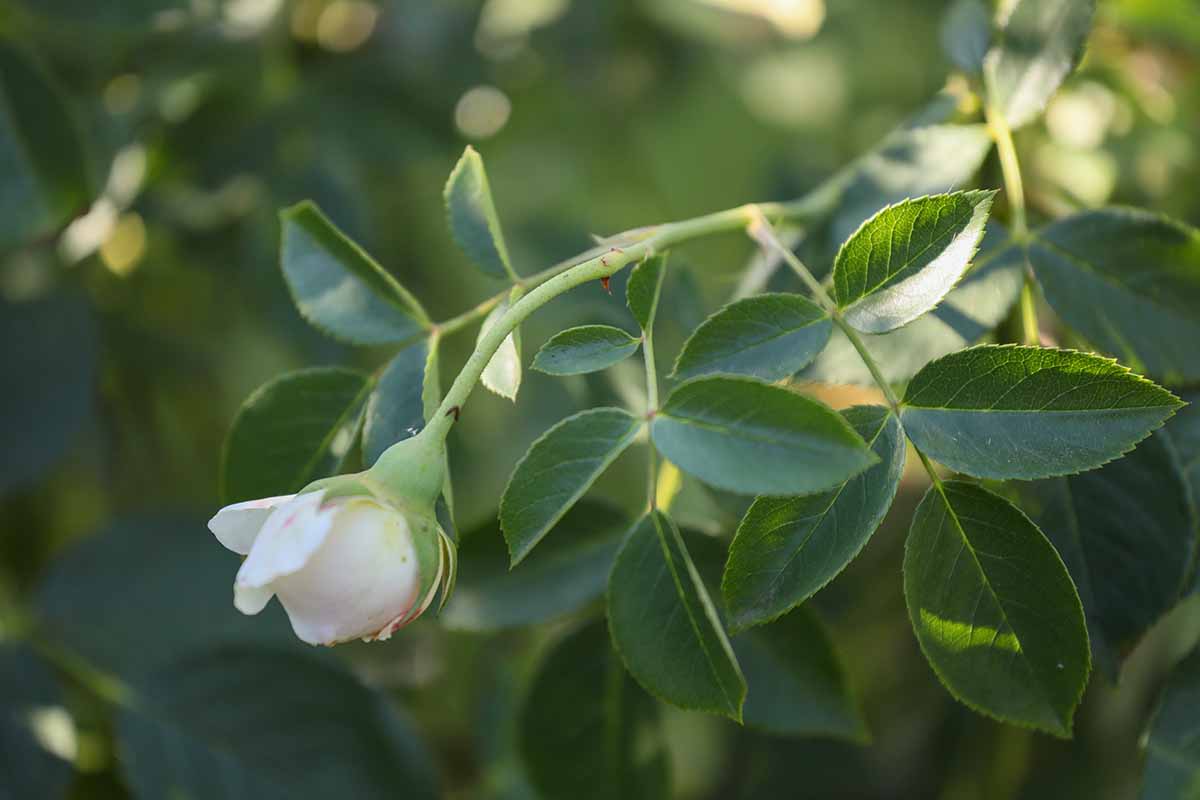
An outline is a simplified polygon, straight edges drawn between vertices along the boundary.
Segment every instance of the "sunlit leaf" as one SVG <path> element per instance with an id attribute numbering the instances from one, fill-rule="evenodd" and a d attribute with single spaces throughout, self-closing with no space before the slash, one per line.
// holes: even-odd
<path id="1" fill-rule="evenodd" d="M 963 276 L 982 238 L 994 192 L 974 191 L 931 196 L 905 201 L 880 211 L 847 240 L 835 259 L 833 274 L 834 296 L 848 324 L 867 333 L 882 333 L 904 325 L 935 307 Z"/>
<path id="2" fill-rule="evenodd" d="M 904 589 L 911 621 L 924 654 L 950 692 L 968 706 L 1001 720 L 1037 728 L 1063 737 L 1071 734 L 1073 712 L 1082 695 L 1090 667 L 1087 632 L 1080 600 L 1060 557 L 1036 526 L 1011 503 L 974 484 L 952 481 L 929 489 L 913 517 L 904 556 Z"/>
<path id="3" fill-rule="evenodd" d="M 522 380 L 521 334 L 518 326 L 506 336 L 486 366 L 481 375 L 481 381 L 486 388 L 498 395 L 515 402 Z M 494 308 L 484 320 L 479 331 L 477 340 L 482 339 L 507 311 L 512 301 L 519 296 L 519 291 L 515 289 L 510 299 Z"/>
<path id="4" fill-rule="evenodd" d="M 1064 475 L 1093 469 L 1127 452 L 1159 426 L 1182 404 L 1173 394 L 1107 359 L 1080 352 L 1033 347 L 983 345 L 946 356 L 926 366 L 909 384 L 900 415 L 906 434 L 920 450 L 956 471 L 979 477 L 1032 479 Z"/>

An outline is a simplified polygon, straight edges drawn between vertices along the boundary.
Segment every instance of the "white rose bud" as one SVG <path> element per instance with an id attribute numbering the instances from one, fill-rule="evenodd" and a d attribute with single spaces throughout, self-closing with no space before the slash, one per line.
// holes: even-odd
<path id="1" fill-rule="evenodd" d="M 223 546 L 246 557 L 234 582 L 234 605 L 244 614 L 258 614 L 274 596 L 278 596 L 298 637 L 307 643 L 331 645 L 353 639 L 382 640 L 423 614 L 441 588 L 443 604 L 452 588 L 455 569 L 455 546 L 436 521 L 433 504 L 440 492 L 444 467 L 444 451 L 413 438 L 390 448 L 370 471 L 318 481 L 297 494 L 238 503 L 222 508 L 208 524 Z"/>

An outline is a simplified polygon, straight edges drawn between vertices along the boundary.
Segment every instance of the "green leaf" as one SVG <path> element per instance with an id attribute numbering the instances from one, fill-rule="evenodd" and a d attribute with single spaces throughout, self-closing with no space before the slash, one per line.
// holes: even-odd
<path id="1" fill-rule="evenodd" d="M 627 306 L 642 330 L 649 331 L 653 327 L 666 269 L 667 253 L 650 256 L 634 267 L 630 274 L 626 287 Z"/>
<path id="2" fill-rule="evenodd" d="M 614 557 L 629 524 L 629 518 L 606 504 L 583 499 L 574 505 L 553 528 L 554 533 L 514 569 L 510 570 L 507 550 L 498 525 L 490 525 L 465 536 L 459 550 L 459 570 L 455 592 L 438 618 L 441 625 L 454 630 L 488 632 L 537 623 L 575 612 L 603 594 Z"/>
<path id="3" fill-rule="evenodd" d="M 444 191 L 448 222 L 456 242 L 480 271 L 492 278 L 517 281 L 518 277 L 512 268 L 482 159 L 475 149 L 468 145 L 448 178 Z"/>
<path id="4" fill-rule="evenodd" d="M 1200 392 L 1191 392 L 1184 395 L 1184 400 L 1188 403 L 1170 421 L 1167 427 L 1169 437 L 1175 448 L 1184 476 L 1190 487 L 1192 498 L 1200 513 Z"/>
<path id="5" fill-rule="evenodd" d="M 391 707 L 386 697 L 359 684 L 349 673 L 325 657 L 242 646 L 215 650 L 191 657 L 134 684 L 137 703 L 119 712 L 116 726 L 123 770 L 136 798 L 184 797 L 271 800 L 341 797 L 394 798 L 400 786 L 406 799 L 439 797 L 431 758 L 409 722 Z"/>
<path id="6" fill-rule="evenodd" d="M 94 665 L 128 679 L 136 677 L 193 652 L 205 651 L 222 644 L 270 641 L 272 645 L 301 647 L 279 604 L 273 604 L 255 617 L 244 616 L 233 609 L 231 588 L 241 560 L 217 544 L 200 516 L 160 513 L 119 518 L 104 529 L 75 544 L 52 563 L 36 593 L 34 605 L 39 623 L 39 635 Z"/>
<path id="7" fill-rule="evenodd" d="M 1044 108 L 1058 88 L 1080 61 L 1091 26 L 1095 7 L 1094 0 L 1015 0 L 1008 7 L 1007 17 L 1001 19 L 998 40 L 984 60 L 984 75 L 989 103 L 1001 113 L 1013 129 L 1032 121 Z"/>
<path id="8" fill-rule="evenodd" d="M 535 356 L 532 368 L 551 375 L 571 375 L 588 373 L 604 369 L 617 363 L 634 354 L 641 344 L 641 339 L 633 337 L 621 329 L 606 325 L 584 325 L 564 330 L 547 341 Z"/>
<path id="9" fill-rule="evenodd" d="M 486 366 L 481 375 L 481 381 L 486 388 L 498 395 L 515 402 L 522 378 L 521 334 L 518 326 L 505 338 Z M 520 296 L 520 289 L 514 289 L 509 299 L 492 310 L 484 320 L 478 333 L 477 342 L 492 328 L 507 311 L 512 303 Z"/>
<path id="10" fill-rule="evenodd" d="M 629 534 L 614 563 L 608 589 L 608 615 L 612 639 L 631 674 L 648 692 L 678 707 L 718 713 L 740 722 L 747 687 L 713 604 L 674 523 L 657 511 L 643 518 Z"/>
<path id="11" fill-rule="evenodd" d="M 995 222 L 988 224 L 974 267 L 933 311 L 894 331 L 878 335 L 864 334 L 860 336 L 885 378 L 892 383 L 906 382 L 930 361 L 977 343 L 1001 323 L 1017 300 L 1025 278 L 1026 258 L 1022 248 L 1004 245 L 1007 237 Z M 802 373 L 803 377 L 821 382 L 874 385 L 873 377 L 845 335 L 835 327 L 829 343 L 809 368 Z"/>
<path id="12" fill-rule="evenodd" d="M 613 461 L 633 443 L 644 423 L 621 408 L 598 408 L 578 413 L 559 422 L 534 442 L 527 453 L 516 466 L 501 500 L 499 516 L 513 566 L 521 562 L 538 543 L 563 517 Z"/>
<path id="13" fill-rule="evenodd" d="M 79 128 L 64 99 L 45 72 L 19 48 L 6 42 L 0 42 L 0 175 L 4 176 L 0 186 L 0 253 L 55 233 L 74 217 L 87 211 L 93 196 L 93 189 Z"/>
<path id="14" fill-rule="evenodd" d="M 1114 208 L 1081 213 L 1061 220 L 1038 232 L 1029 246 L 1029 257 L 1047 300 L 1062 320 L 1097 348 L 1119 358 L 1130 367 L 1170 383 L 1200 380 L 1200 352 L 1193 344 L 1200 339 L 1200 230 L 1146 211 Z"/>
<path id="15" fill-rule="evenodd" d="M 1073 714 L 1087 681 L 1090 664 L 1087 634 L 1080 600 L 1060 557 L 1036 526 L 1011 503 L 974 484 L 952 481 L 930 488 L 915 513 L 904 555 L 904 590 L 911 621 L 924 654 L 950 692 L 968 706 L 1003 721 L 1026 725 L 1061 736 L 1070 736 Z"/>
<path id="16" fill-rule="evenodd" d="M 0 374 L 7 376 L 0 398 L 0 436 L 5 444 L 0 454 L 0 494 L 13 487 L 28 486 L 39 480 L 76 445 L 79 432 L 91 417 L 97 395 L 97 328 L 85 296 L 74 291 L 61 291 L 23 302 L 9 302 L 0 296 Z"/>
<path id="17" fill-rule="evenodd" d="M 848 324 L 867 333 L 882 333 L 900 327 L 934 308 L 963 276 L 980 242 L 995 191 L 969 191 L 906 200 L 886 208 L 864 223 L 845 243 L 834 261 L 833 284 L 835 298 Z"/>
<path id="18" fill-rule="evenodd" d="M 26 647 L 12 643 L 0 643 L 0 777 L 0 797 L 13 800 L 21 798 L 64 798 L 73 776 L 72 765 L 45 749 L 34 729 L 35 718 L 53 708 L 62 712 L 65 700 L 50 668 L 44 664 Z"/>
<path id="19" fill-rule="evenodd" d="M 401 342 L 418 335 L 430 324 L 428 318 L 415 298 L 361 248 L 342 233 L 313 203 L 306 201 L 284 210 L 280 215 L 282 229 L 281 266 L 295 304 L 304 318 L 333 337 L 352 344 L 369 345 Z"/>
<path id="20" fill-rule="evenodd" d="M 1200 781 L 1200 716 L 1195 712 L 1200 703 L 1200 650 L 1195 650 L 1174 668 L 1164 689 L 1145 739 L 1146 761 L 1140 798 L 1144 800 L 1194 800 Z"/>
<path id="21" fill-rule="evenodd" d="M 221 495 L 225 503 L 294 493 L 313 481 L 337 472 L 350 451 L 362 421 L 362 409 L 373 386 L 372 380 L 357 371 L 333 367 L 304 369 L 280 376 L 256 390 L 242 405 L 227 436 L 222 459 Z"/>
<path id="22" fill-rule="evenodd" d="M 823 404 L 785 388 L 743 378 L 709 377 L 692 380 L 676 388 L 651 423 L 652 440 L 663 455 L 682 469 L 719 488 L 742 494 L 790 495 L 808 493 L 833 488 L 878 461 L 862 439 L 843 418 Z"/>
<path id="23" fill-rule="evenodd" d="M 797 294 L 763 294 L 730 303 L 705 320 L 685 343 L 674 366 L 672 378 L 685 379 L 713 373 L 743 374 L 774 382 L 789 377 L 812 361 L 828 341 L 833 326 L 827 314 L 813 302 Z"/>
<path id="24" fill-rule="evenodd" d="M 1097 470 L 1021 486 L 1024 507 L 1060 553 L 1078 589 L 1088 624 L 1094 660 L 1115 684 L 1121 659 L 1153 624 L 1174 607 L 1183 593 L 1195 552 L 1197 533 L 1196 515 L 1180 462 L 1166 430 L 1161 430 L 1140 444 L 1132 453 Z"/>
<path id="25" fill-rule="evenodd" d="M 955 65 L 971 74 L 979 73 L 990 44 L 992 29 L 990 8 L 981 0 L 954 0 L 944 17 L 941 29 L 941 41 L 943 49 Z"/>
<path id="26" fill-rule="evenodd" d="M 856 406 L 841 413 L 879 457 L 879 463 L 832 490 L 818 494 L 780 498 L 758 497 L 743 519 L 732 542 L 722 581 L 722 592 L 734 629 L 763 624 L 792 610 L 834 578 L 861 550 L 889 510 L 902 474 L 905 457 L 905 442 L 898 420 L 883 407 Z"/>
<path id="27" fill-rule="evenodd" d="M 612 647 L 603 622 L 594 622 L 560 640 L 539 667 L 518 716 L 520 752 L 529 779 L 543 800 L 651 800 L 670 796 L 668 760 L 654 702 L 629 677 Z"/>
<path id="28" fill-rule="evenodd" d="M 983 345 L 946 356 L 926 366 L 908 385 L 900 418 L 907 435 L 920 450 L 956 471 L 979 477 L 1001 479 L 1037 479 L 1091 470 L 1127 452 L 1161 424 L 1182 404 L 1173 394 L 1106 358 L 1080 352 L 1033 347 Z"/>
<path id="29" fill-rule="evenodd" d="M 829 634 L 815 613 L 807 607 L 800 607 L 767 625 L 739 634 L 733 638 L 732 644 L 748 687 L 743 713 L 744 724 L 776 734 L 795 736 L 828 736 L 863 743 L 870 737 Z"/>
<path id="30" fill-rule="evenodd" d="M 418 433 L 425 425 L 428 416 L 437 406 L 440 388 L 438 384 L 438 354 L 436 343 L 429 339 L 423 339 L 400 350 L 384 370 L 367 403 L 363 432 L 363 458 L 366 465 L 372 465 L 387 448 Z"/>

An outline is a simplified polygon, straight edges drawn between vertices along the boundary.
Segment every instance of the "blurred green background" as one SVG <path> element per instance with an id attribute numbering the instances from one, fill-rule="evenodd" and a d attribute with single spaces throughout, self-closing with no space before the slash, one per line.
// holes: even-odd
<path id="1" fill-rule="evenodd" d="M 232 609 L 230 585 L 238 560 L 215 543 L 203 524 L 216 508 L 222 441 L 238 406 L 254 388 L 290 368 L 347 362 L 374 369 L 389 353 L 345 349 L 307 326 L 293 307 L 278 267 L 278 208 L 309 197 L 421 299 L 435 320 L 450 317 L 502 288 L 472 270 L 448 235 L 440 191 L 466 143 L 482 152 L 517 270 L 527 274 L 590 246 L 591 236 L 758 200 L 800 197 L 945 92 L 961 119 L 978 113 L 978 99 L 941 49 L 942 0 L 390 0 L 0 0 L 0 37 L 32 60 L 65 100 L 78 134 L 50 119 L 44 132 L 66 170 L 79 152 L 94 191 L 53 226 L 0 247 L 0 678 L 0 797 L 160 797 L 147 767 L 220 772 L 222 764 L 180 766 L 137 743 L 167 736 L 112 712 L 124 684 L 230 647 L 228 658 L 190 667 L 215 682 L 244 646 L 277 647 L 283 676 L 230 672 L 229 705 L 275 691 L 285 699 L 305 692 L 304 670 L 345 669 L 395 703 L 407 761 L 392 764 L 399 797 L 411 773 L 436 772 L 444 794 L 455 797 L 532 797 L 515 750 L 513 714 L 539 658 L 573 620 L 492 632 L 453 631 L 429 618 L 387 644 L 302 653 L 278 610 L 247 620 Z M 870 745 L 765 735 L 713 718 L 663 708 L 675 795 L 688 798 L 1121 798 L 1137 796 L 1142 726 L 1164 674 L 1200 634 L 1195 602 L 1169 616 L 1134 653 L 1117 688 L 1095 675 L 1070 743 L 995 724 L 952 701 L 921 657 L 904 612 L 899 567 L 904 527 L 922 488 L 915 476 L 862 556 L 814 601 L 829 623 L 872 732 Z M 1102 1 L 1087 58 L 1038 124 L 1018 134 L 1033 215 L 1042 219 L 1109 202 L 1140 205 L 1200 224 L 1200 7 L 1192 0 Z M 515 405 L 479 390 L 451 439 L 459 527 L 467 541 L 499 541 L 492 518 L 512 466 L 535 436 L 569 413 L 627 393 L 637 378 L 623 372 L 564 380 L 530 373 Z M 694 325 L 731 294 L 752 247 L 733 236 L 688 247 L 675 258 L 660 335 L 665 362 Z M 312 757 L 362 777 L 387 740 L 323 739 L 305 723 L 250 714 L 211 735 L 235 740 L 260 724 L 312 740 Z M 568 323 L 624 321 L 624 305 L 596 289 L 576 292 L 542 311 L 524 328 L 527 354 Z M 684 523 L 727 537 L 738 519 L 720 497 L 692 502 Z M 640 463 L 605 477 L 602 495 L 628 513 L 642 505 Z M 373 710 L 379 697 L 352 683 L 310 713 L 323 720 Z M 19 219 L 21 192 L 0 158 L 0 213 Z M 471 333 L 445 342 L 443 383 L 470 353 Z M 990 154 L 976 183 L 997 188 L 1000 170 Z M 372 797 L 369 779 L 341 796 Z M 243 796 L 228 785 L 206 796 Z M 865 395 L 833 393 L 840 405 Z"/>

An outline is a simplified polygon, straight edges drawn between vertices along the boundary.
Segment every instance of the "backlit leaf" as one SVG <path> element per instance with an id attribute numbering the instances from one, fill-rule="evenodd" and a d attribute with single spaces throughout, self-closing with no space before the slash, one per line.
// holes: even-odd
<path id="1" fill-rule="evenodd" d="M 632 269 L 626 287 L 626 297 L 628 308 L 643 331 L 649 331 L 653 326 L 665 274 L 667 254 L 652 255 Z"/>
<path id="2" fill-rule="evenodd" d="M 867 333 L 881 333 L 900 327 L 935 307 L 963 276 L 981 240 L 994 191 L 970 191 L 906 200 L 880 211 L 847 240 L 836 257 L 833 272 L 834 296 L 848 324 Z"/>

